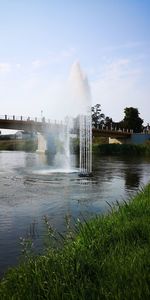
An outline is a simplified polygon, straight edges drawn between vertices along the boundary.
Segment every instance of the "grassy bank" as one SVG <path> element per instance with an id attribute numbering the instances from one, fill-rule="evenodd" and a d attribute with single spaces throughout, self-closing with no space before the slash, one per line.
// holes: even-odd
<path id="1" fill-rule="evenodd" d="M 93 144 L 93 152 L 97 154 L 104 155 L 142 155 L 150 155 L 150 143 L 147 143 L 138 145 L 132 144 Z"/>
<path id="2" fill-rule="evenodd" d="M 122 205 L 118 205 L 117 209 L 110 207 L 110 213 L 105 216 L 100 216 L 93 219 L 84 225 L 79 222 L 74 234 L 76 237 L 72 237 L 73 233 L 68 234 L 68 238 L 63 241 L 63 247 L 58 249 L 50 247 L 40 256 L 31 255 L 15 269 L 10 270 L 1 282 L 0 287 L 0 299 L 30 300 L 39 299 L 67 299 L 69 300 L 74 299 L 78 300 L 83 299 L 103 299 L 118 299 L 123 300 L 130 299 L 134 300 L 143 299 L 150 299 L 150 257 L 149 253 L 150 249 L 150 184 L 144 190 L 140 192 L 132 199 Z"/>
<path id="3" fill-rule="evenodd" d="M 7 150 L 12 151 L 26 151 L 33 152 L 37 150 L 37 143 L 35 141 L 27 140 L 0 140 L 0 151 L 4 150 L 9 151 Z"/>

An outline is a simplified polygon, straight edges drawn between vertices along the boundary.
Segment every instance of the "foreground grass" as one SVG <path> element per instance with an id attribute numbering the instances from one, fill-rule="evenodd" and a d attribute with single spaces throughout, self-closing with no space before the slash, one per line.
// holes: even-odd
<path id="1" fill-rule="evenodd" d="M 120 206 L 118 204 L 118 209 L 112 208 L 108 215 L 97 217 L 86 223 L 84 225 L 78 222 L 78 229 L 76 229 L 76 236 L 72 239 L 68 237 L 64 242 L 64 247 L 57 249 L 52 247 L 48 248 L 45 254 L 35 257 L 31 255 L 15 269 L 10 270 L 1 282 L 0 287 L 0 299 L 13 299 L 17 300 L 30 299 L 69 299 L 67 300 L 76 299 L 103 299 L 121 299 L 119 300 L 130 299 L 134 300 L 143 299 L 150 299 L 150 184 L 144 190 L 138 193 L 136 197 L 132 199 Z"/>

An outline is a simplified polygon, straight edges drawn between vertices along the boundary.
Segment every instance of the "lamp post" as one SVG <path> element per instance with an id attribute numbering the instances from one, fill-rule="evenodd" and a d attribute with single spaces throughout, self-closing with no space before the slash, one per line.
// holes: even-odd
<path id="1" fill-rule="evenodd" d="M 41 110 L 41 120 L 43 116 L 43 110 Z"/>

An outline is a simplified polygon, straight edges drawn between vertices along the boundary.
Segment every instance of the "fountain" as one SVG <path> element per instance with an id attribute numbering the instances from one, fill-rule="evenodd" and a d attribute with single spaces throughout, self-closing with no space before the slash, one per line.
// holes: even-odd
<path id="1" fill-rule="evenodd" d="M 39 146 L 38 151 L 42 152 L 44 148 L 47 148 L 46 152 L 48 156 L 50 164 L 56 172 L 73 172 L 72 166 L 73 167 L 70 150 L 70 139 L 71 133 L 74 129 L 72 119 L 77 120 L 77 125 L 79 134 L 80 148 L 80 167 L 79 176 L 84 177 L 88 177 L 92 175 L 92 136 L 91 113 L 91 96 L 87 78 L 86 77 L 81 70 L 79 63 L 75 63 L 72 67 L 70 79 L 71 94 L 70 103 L 72 100 L 72 110 L 74 111 L 70 112 L 71 117 L 66 117 L 64 122 L 52 124 L 51 128 L 46 133 L 45 131 L 45 136 L 47 141 L 47 145 L 44 145 L 45 141 L 40 134 L 39 137 Z"/>
<path id="2" fill-rule="evenodd" d="M 64 122 L 52 124 L 50 129 L 45 133 L 47 141 L 47 151 L 46 151 L 49 163 L 53 168 L 53 171 L 66 173 L 67 172 L 72 172 L 72 167 L 73 167 L 71 159 L 70 148 L 70 118 L 66 117 L 64 121 Z"/>
<path id="3" fill-rule="evenodd" d="M 56 148 L 56 152 L 54 160 L 54 166 L 57 167 L 58 167 L 68 172 L 71 171 L 72 167 L 70 149 L 70 118 L 68 117 L 66 117 L 64 122 L 65 123 L 61 122 L 61 127 L 58 128 L 56 135 L 55 133 Z"/>
<path id="4" fill-rule="evenodd" d="M 80 118 L 80 171 L 79 176 L 82 177 L 87 177 L 92 176 L 92 135 L 91 124 L 91 120 L 90 113 L 88 114 L 87 112 L 87 115 L 81 115 Z"/>
<path id="5" fill-rule="evenodd" d="M 78 113 L 79 117 L 79 127 L 80 149 L 80 171 L 79 176 L 84 177 L 88 177 L 92 175 L 92 132 L 91 111 L 91 95 L 89 86 L 87 78 L 83 73 L 80 68 L 80 64 L 78 62 L 73 65 L 71 75 L 72 90 L 74 102 L 77 106 L 76 113 Z"/>

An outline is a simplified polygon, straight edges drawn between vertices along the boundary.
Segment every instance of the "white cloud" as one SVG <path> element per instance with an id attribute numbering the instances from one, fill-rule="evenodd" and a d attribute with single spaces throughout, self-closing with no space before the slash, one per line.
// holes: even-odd
<path id="1" fill-rule="evenodd" d="M 118 80 L 124 73 L 125 75 L 125 72 L 129 71 L 128 68 L 129 64 L 129 60 L 127 59 L 119 59 L 115 61 L 114 61 L 111 63 L 107 65 L 106 66 L 104 70 L 104 74 L 103 74 L 105 81 L 106 79 L 109 80 Z"/>
<path id="2" fill-rule="evenodd" d="M 56 53 L 52 52 L 49 53 L 48 60 L 49 63 L 58 63 L 63 62 L 70 58 L 73 58 L 76 53 L 76 49 L 72 47 L 71 48 L 64 50 L 61 51 Z"/>
<path id="3" fill-rule="evenodd" d="M 110 45 L 106 47 L 100 48 L 104 51 L 116 51 L 124 49 L 127 50 L 125 49 L 130 49 L 142 47 L 142 46 L 147 47 L 150 45 L 149 42 L 145 42 L 135 41 L 136 42 L 130 41 L 132 42 L 128 42 L 123 44 L 114 45 Z"/>
<path id="4" fill-rule="evenodd" d="M 31 74 L 25 81 L 24 80 L 22 85 L 25 91 L 26 90 L 33 90 L 33 92 L 35 88 L 36 90 L 39 86 L 40 89 L 40 79 L 36 77 L 37 76 Z"/>
<path id="5" fill-rule="evenodd" d="M 32 60 L 32 64 L 33 68 L 37 69 L 43 66 L 44 65 L 44 61 L 38 59 L 33 61 Z"/>
<path id="6" fill-rule="evenodd" d="M 112 117 L 115 121 L 119 121 L 123 118 L 124 114 L 124 108 L 130 106 L 137 107 L 140 111 L 142 108 L 142 103 L 143 99 L 147 99 L 148 89 L 146 85 L 144 93 L 139 83 L 141 79 L 142 75 L 141 70 L 135 67 L 129 59 L 118 59 L 109 64 L 105 65 L 99 77 L 91 83 L 92 94 L 93 98 L 93 104 L 99 103 L 101 104 L 102 112 L 106 115 Z"/>
<path id="7" fill-rule="evenodd" d="M 19 63 L 17 63 L 16 66 L 17 69 L 21 69 L 21 64 Z"/>
<path id="8" fill-rule="evenodd" d="M 55 64 L 62 63 L 71 58 L 73 59 L 74 56 L 76 52 L 75 48 L 72 47 L 58 52 L 49 52 L 48 56 L 45 58 L 36 59 L 32 61 L 32 65 L 33 69 L 38 69 L 42 67 L 47 66 L 51 64 Z"/>
<path id="9" fill-rule="evenodd" d="M 11 70 L 11 65 L 8 63 L 0 63 L 0 72 L 3 73 L 9 73 Z"/>
<path id="10" fill-rule="evenodd" d="M 65 58 L 72 57 L 76 52 L 75 48 L 71 47 L 73 48 L 69 48 L 68 50 L 63 50 L 60 54 L 60 56 Z"/>

